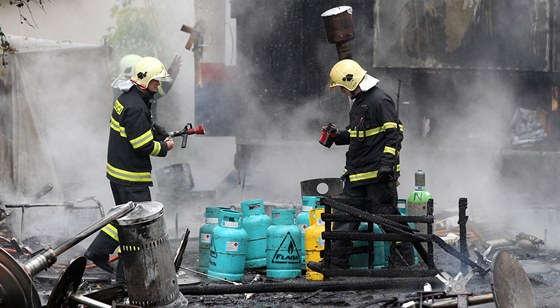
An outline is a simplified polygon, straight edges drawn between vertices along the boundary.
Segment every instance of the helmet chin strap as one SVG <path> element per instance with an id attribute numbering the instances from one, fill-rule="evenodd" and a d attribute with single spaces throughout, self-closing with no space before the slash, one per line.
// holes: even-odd
<path id="1" fill-rule="evenodd" d="M 149 88 L 144 88 L 138 85 L 135 85 L 139 91 L 147 95 L 148 95 L 149 98 L 153 98 L 153 97 L 157 92 L 158 91 L 153 92 L 148 89 Z"/>
<path id="2" fill-rule="evenodd" d="M 355 90 L 351 92 L 351 99 L 355 99 L 357 95 L 361 92 L 361 89 L 359 85 L 358 85 Z"/>
<path id="3" fill-rule="evenodd" d="M 141 92 L 145 94 L 149 93 L 149 90 L 146 88 L 144 88 L 137 84 L 135 84 L 136 88 Z"/>

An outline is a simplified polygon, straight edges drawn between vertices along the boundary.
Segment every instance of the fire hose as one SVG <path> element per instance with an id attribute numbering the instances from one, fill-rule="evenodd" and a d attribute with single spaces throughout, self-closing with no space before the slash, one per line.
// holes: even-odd
<path id="1" fill-rule="evenodd" d="M 167 133 L 169 137 L 173 138 L 176 137 L 182 136 L 182 139 L 181 148 L 185 148 L 187 143 L 187 139 L 188 135 L 192 135 L 195 134 L 199 135 L 204 135 L 205 131 L 203 125 L 197 125 L 194 129 L 191 123 L 187 123 L 183 129 L 178 131 L 172 131 Z"/>

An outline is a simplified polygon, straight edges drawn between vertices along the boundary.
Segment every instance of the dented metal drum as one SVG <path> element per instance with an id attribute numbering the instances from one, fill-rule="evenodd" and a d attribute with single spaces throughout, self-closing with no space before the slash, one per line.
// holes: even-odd
<path id="1" fill-rule="evenodd" d="M 174 268 L 173 258 L 163 217 L 163 205 L 158 202 L 150 202 L 137 203 L 137 208 L 125 216 L 117 220 L 121 252 L 120 256 L 123 260 L 130 304 L 146 307 L 157 307 L 166 306 L 181 300 L 182 294 L 180 293 Z"/>
<path id="2" fill-rule="evenodd" d="M 348 41 L 354 39 L 354 33 L 352 17 L 352 8 L 349 6 L 339 6 L 331 9 L 325 12 L 321 15 L 324 21 L 327 35 L 327 39 L 329 43 L 340 43 Z"/>

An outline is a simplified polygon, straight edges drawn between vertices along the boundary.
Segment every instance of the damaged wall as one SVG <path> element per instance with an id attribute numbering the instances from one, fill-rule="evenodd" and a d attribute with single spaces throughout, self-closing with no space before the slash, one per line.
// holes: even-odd
<path id="1" fill-rule="evenodd" d="M 549 40 L 554 34 L 550 27 L 552 18 L 557 15 L 558 9 L 557 1 L 551 0 L 513 1 L 485 1 L 481 0 L 461 1 L 427 0 L 399 0 L 395 1 L 376 1 L 375 16 L 374 67 L 482 69 L 505 69 L 539 71 L 550 70 L 551 45 Z"/>

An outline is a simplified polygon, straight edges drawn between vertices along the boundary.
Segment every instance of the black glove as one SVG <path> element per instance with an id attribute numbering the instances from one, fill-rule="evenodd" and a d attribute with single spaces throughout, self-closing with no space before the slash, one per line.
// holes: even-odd
<path id="1" fill-rule="evenodd" d="M 383 165 L 379 168 L 377 176 L 379 184 L 380 183 L 384 183 L 388 182 L 393 181 L 395 180 L 395 176 L 393 168 L 390 166 Z"/>
<path id="2" fill-rule="evenodd" d="M 154 140 L 159 141 L 164 141 L 169 135 L 167 131 L 166 131 L 164 127 L 154 123 L 152 127 L 152 131 L 154 138 Z"/>

